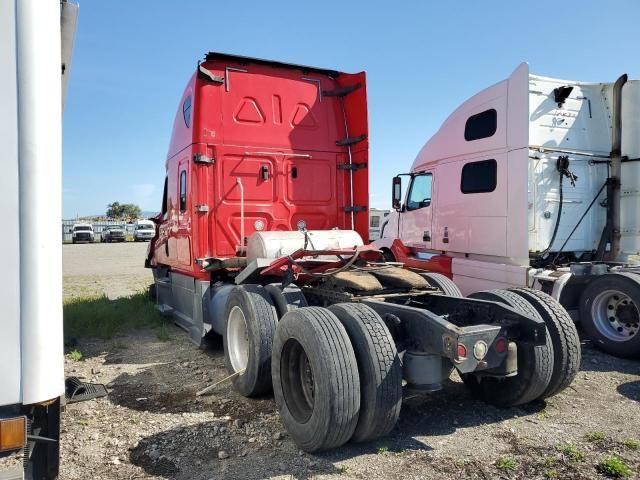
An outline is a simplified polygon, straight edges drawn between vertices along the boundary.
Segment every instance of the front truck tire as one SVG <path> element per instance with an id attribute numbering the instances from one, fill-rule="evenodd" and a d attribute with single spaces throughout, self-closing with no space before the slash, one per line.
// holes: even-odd
<path id="1" fill-rule="evenodd" d="M 233 381 L 235 388 L 244 396 L 248 397 L 266 394 L 271 391 L 271 359 L 273 340 L 275 334 L 278 317 L 270 295 L 261 285 L 242 285 L 234 288 L 229 295 L 225 310 L 225 326 L 223 342 L 226 366 L 230 375 L 245 370 L 236 376 Z"/>
<path id="2" fill-rule="evenodd" d="M 561 392 L 570 385 L 579 371 L 581 360 L 581 348 L 579 336 L 574 322 L 561 304 L 545 293 L 538 290 L 520 287 L 508 289 L 530 302 L 545 322 L 553 346 L 554 364 L 551 381 L 541 398 L 548 398 Z"/>
<path id="3" fill-rule="evenodd" d="M 402 366 L 394 342 L 388 329 L 378 314 L 368 306 L 354 303 L 343 303 L 330 306 L 329 310 L 338 318 L 346 330 L 354 350 L 359 371 L 361 397 L 359 418 L 352 440 L 356 442 L 367 442 L 386 435 L 394 428 L 400 413 L 402 401 Z"/>
<path id="4" fill-rule="evenodd" d="M 525 343 L 517 343 L 517 362 L 518 370 L 515 376 L 502 378 L 478 375 L 474 373 L 462 374 L 461 376 L 464 383 L 474 395 L 491 404 L 502 407 L 508 407 L 524 404 L 543 397 L 551 381 L 553 369 L 553 349 L 550 337 L 547 330 L 546 345 L 536 346 Z M 494 290 L 474 293 L 469 298 L 501 302 L 515 309 L 525 315 L 535 318 L 541 318 L 533 306 L 523 298 L 512 292 L 505 290 Z"/>
<path id="5" fill-rule="evenodd" d="M 357 426 L 360 408 L 360 383 L 355 353 L 346 330 L 336 316 L 328 309 L 317 307 L 306 307 L 289 312 L 279 321 L 273 346 L 272 375 L 275 401 L 283 424 L 298 447 L 307 452 L 313 452 L 338 447 L 349 441 Z"/>
<path id="6" fill-rule="evenodd" d="M 608 353 L 619 357 L 636 358 L 640 357 L 640 276 L 632 273 L 622 272 L 616 272 L 600 276 L 591 282 L 583 291 L 580 301 L 580 322 L 584 330 L 595 346 Z"/>

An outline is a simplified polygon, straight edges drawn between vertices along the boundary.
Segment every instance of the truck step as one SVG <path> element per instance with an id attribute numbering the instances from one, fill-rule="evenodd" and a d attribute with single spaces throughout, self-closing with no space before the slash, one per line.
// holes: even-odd
<path id="1" fill-rule="evenodd" d="M 168 317 L 172 316 L 174 311 L 173 307 L 170 306 L 166 304 L 159 304 L 155 305 L 156 310 L 164 317 Z"/>

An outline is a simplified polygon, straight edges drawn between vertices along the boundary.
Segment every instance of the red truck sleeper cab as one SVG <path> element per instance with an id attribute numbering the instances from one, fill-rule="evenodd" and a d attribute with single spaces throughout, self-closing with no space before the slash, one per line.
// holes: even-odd
<path id="1" fill-rule="evenodd" d="M 365 73 L 347 74 L 335 71 L 209 52 L 188 82 L 179 104 L 167 157 L 163 201 L 157 236 L 150 246 L 149 264 L 203 279 L 211 275 L 202 268 L 210 259 L 228 259 L 242 254 L 246 240 L 254 231 L 293 230 L 305 228 L 309 230 L 352 229 L 357 231 L 366 243 L 368 235 L 368 137 Z"/>

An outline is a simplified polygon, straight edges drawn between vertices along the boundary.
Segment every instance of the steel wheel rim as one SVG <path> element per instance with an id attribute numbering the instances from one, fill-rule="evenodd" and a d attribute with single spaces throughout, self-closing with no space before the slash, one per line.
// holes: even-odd
<path id="1" fill-rule="evenodd" d="M 234 372 L 246 369 L 249 357 L 249 340 L 246 319 L 243 311 L 239 306 L 235 306 L 230 310 L 227 326 L 227 345 L 230 362 Z"/>
<path id="2" fill-rule="evenodd" d="M 593 301 L 591 311 L 592 318 L 595 325 L 600 333 L 610 340 L 617 342 L 622 342 L 627 341 L 633 338 L 637 335 L 639 328 L 640 311 L 635 303 L 628 295 L 616 290 L 605 290 L 596 295 Z"/>
<path id="3" fill-rule="evenodd" d="M 313 413 L 315 404 L 315 395 L 316 387 L 312 368 L 308 357 L 302 345 L 295 339 L 292 338 L 287 341 L 283 347 L 281 359 L 281 383 L 285 402 L 292 416 L 300 423 L 306 423 L 311 417 Z"/>

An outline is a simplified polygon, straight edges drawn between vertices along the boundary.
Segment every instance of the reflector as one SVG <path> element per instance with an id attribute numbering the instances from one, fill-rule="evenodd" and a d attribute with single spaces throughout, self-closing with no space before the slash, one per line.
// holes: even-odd
<path id="1" fill-rule="evenodd" d="M 24 447 L 26 443 L 26 417 L 15 417 L 17 418 L 5 419 L 0 420 L 0 451 L 13 450 L 19 449 Z"/>

